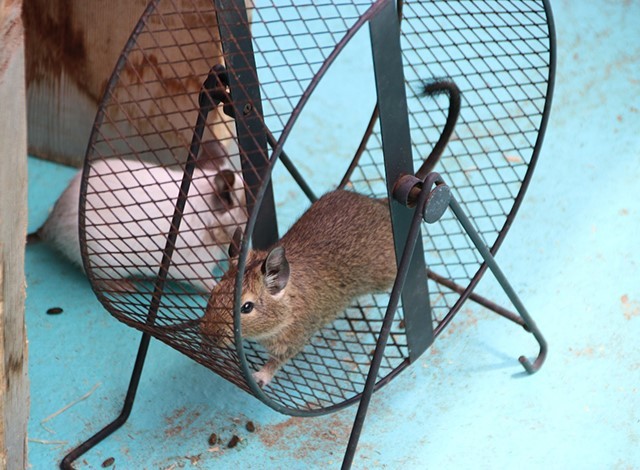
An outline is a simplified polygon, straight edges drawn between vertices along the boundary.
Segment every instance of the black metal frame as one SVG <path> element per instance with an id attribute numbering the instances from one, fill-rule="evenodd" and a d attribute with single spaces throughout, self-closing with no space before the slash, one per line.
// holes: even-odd
<path id="1" fill-rule="evenodd" d="M 413 163 L 406 94 L 400 40 L 400 27 L 394 2 L 388 1 L 383 9 L 370 20 L 370 31 L 376 87 L 386 176 L 398 270 L 402 273 L 402 257 L 410 245 L 406 245 L 407 235 L 413 225 L 413 210 L 396 199 L 393 194 L 396 183 L 402 176 L 413 173 Z M 410 362 L 414 361 L 433 343 L 433 329 L 427 284 L 424 280 L 427 276 L 423 251 L 423 245 L 418 226 L 418 233 L 414 243 L 419 256 L 413 256 L 414 246 L 410 248 L 410 258 L 406 267 L 408 271 L 404 274 L 407 290 L 400 288 L 405 318 L 405 326 Z"/>
<path id="2" fill-rule="evenodd" d="M 184 209 L 191 185 L 192 177 L 200 147 L 207 117 L 210 111 L 221 103 L 226 103 L 227 72 L 222 65 L 215 65 L 210 71 L 204 82 L 198 98 L 199 110 L 194 128 L 194 132 L 187 157 L 183 176 L 172 219 L 157 278 L 155 283 L 146 323 L 150 326 L 155 322 L 160 305 L 172 257 L 183 216 Z M 131 412 L 135 398 L 151 337 L 150 333 L 143 332 L 132 374 L 122 410 L 116 419 L 70 452 L 62 461 L 60 466 L 64 469 L 72 468 L 70 464 L 125 423 Z M 86 186 L 81 192 L 86 195 Z M 80 219 L 84 219 L 81 212 Z"/>
<path id="3" fill-rule="evenodd" d="M 487 247 L 440 175 L 432 171 L 452 132 L 461 105 L 454 84 L 440 81 L 429 86 L 448 90 L 450 102 L 450 114 L 440 140 L 421 168 L 414 174 L 411 153 L 400 45 L 398 10 L 393 0 L 380 0 L 374 4 L 370 24 L 378 102 L 360 147 L 340 186 L 346 184 L 378 117 L 381 127 L 387 184 L 393 223 L 398 269 L 363 391 L 344 405 L 360 401 L 342 465 L 343 470 L 351 467 L 373 392 L 388 382 L 409 364 L 399 367 L 381 381 L 375 382 L 401 296 L 404 304 L 411 363 L 418 358 L 444 329 L 467 298 L 476 302 L 523 327 L 534 336 L 540 347 L 538 355 L 532 363 L 525 355 L 518 358 L 528 374 L 534 374 L 542 365 L 547 355 L 547 343 L 536 325 L 493 257 L 513 220 L 530 181 L 533 165 L 529 168 L 504 228 L 491 248 Z M 316 196 L 282 149 L 286 131 L 277 142 L 261 121 L 259 89 L 244 89 L 241 73 L 255 73 L 255 63 L 235 41 L 224 41 L 226 36 L 250 38 L 243 1 L 232 0 L 243 17 L 219 15 L 224 52 L 244 61 L 241 65 L 230 59 L 227 71 L 219 66 L 212 68 L 199 97 L 200 109 L 182 183 L 147 319 L 154 323 L 181 220 L 182 208 L 185 203 L 207 113 L 221 102 L 228 106 L 228 93 L 234 96 L 233 107 L 224 106 L 228 115 L 245 115 L 237 129 L 245 178 L 258 178 L 262 183 L 257 194 L 249 196 L 249 204 L 261 208 L 256 215 L 253 210 L 248 226 L 255 246 L 269 246 L 277 237 L 277 227 L 268 223 L 276 218 L 269 172 L 275 160 L 280 159 L 311 201 Z M 451 210 L 480 254 L 484 262 L 466 288 L 428 270 L 422 257 L 413 254 L 422 252 L 421 223 L 434 223 L 446 209 Z M 143 332 L 122 411 L 114 420 L 66 455 L 59 466 L 64 469 L 72 468 L 73 462 L 125 423 L 131 413 L 151 337 L 150 333 Z M 432 328 L 426 282 L 421 282 L 426 276 L 460 294 L 460 298 L 436 329 Z M 488 267 L 516 309 L 516 314 L 474 293 L 474 288 Z M 550 29 L 549 89 L 539 133 L 534 150 L 534 162 L 541 145 L 547 123 L 555 73 L 555 39 L 550 6 L 544 0 Z M 241 331 L 235 330 L 244 373 L 251 376 L 242 351 Z M 273 407 L 250 377 L 247 381 L 258 398 Z M 259 163 L 265 161 L 266 143 L 272 148 L 271 165 L 259 167 Z M 246 254 L 249 244 L 247 236 L 240 251 Z M 81 199 L 86 193 L 86 179 L 82 180 Z M 85 230 L 81 203 L 80 230 Z M 241 285 L 236 291 L 237 315 Z M 82 249 L 86 267 L 87 249 L 83 244 Z M 251 49 L 249 38 L 241 44 Z M 260 158 L 252 162 L 251 155 L 259 154 Z M 222 5 L 223 0 L 215 0 L 216 5 Z M 262 133 L 264 140 L 255 138 Z"/>

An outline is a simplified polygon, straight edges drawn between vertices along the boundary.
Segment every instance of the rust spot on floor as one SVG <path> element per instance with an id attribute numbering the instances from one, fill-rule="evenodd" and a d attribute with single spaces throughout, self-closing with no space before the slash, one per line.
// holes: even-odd
<path id="1" fill-rule="evenodd" d="M 569 349 L 575 356 L 580 357 L 591 357 L 594 355 L 594 351 L 593 347 L 590 346 L 577 350 L 572 349 L 574 348 L 569 348 Z"/>
<path id="2" fill-rule="evenodd" d="M 640 304 L 638 301 L 634 301 L 630 300 L 627 294 L 621 295 L 621 300 L 622 308 L 624 316 L 627 320 L 631 320 L 634 317 L 640 316 Z"/>
<path id="3" fill-rule="evenodd" d="M 179 435 L 187 428 L 188 428 L 200 417 L 201 413 L 195 410 L 187 413 L 185 406 L 177 409 L 169 416 L 165 418 L 168 427 L 165 429 L 164 433 L 166 437 L 173 437 Z"/>
<path id="4" fill-rule="evenodd" d="M 454 320 L 445 328 L 444 333 L 447 336 L 457 333 L 465 331 L 470 328 L 476 327 L 478 322 L 478 318 L 473 310 L 467 308 L 458 313 Z"/>
<path id="5" fill-rule="evenodd" d="M 255 432 L 266 447 L 271 447 L 281 450 L 293 450 L 296 459 L 305 459 L 309 453 L 330 451 L 334 444 L 344 442 L 348 439 L 352 423 L 350 419 L 346 419 L 337 413 L 327 418 L 308 418 L 292 417 L 281 423 L 270 426 L 262 426 Z M 304 435 L 304 439 L 299 438 Z"/>
<path id="6" fill-rule="evenodd" d="M 569 347 L 568 350 L 573 356 L 580 358 L 602 358 L 606 356 L 607 350 L 603 344 L 594 346 L 592 345 L 585 346 L 581 348 L 575 348 Z"/>
<path id="7" fill-rule="evenodd" d="M 290 429 L 299 427 L 304 419 L 297 417 L 292 417 L 283 422 L 272 426 L 264 426 L 263 431 L 258 434 L 263 444 L 270 448 L 282 442 L 283 436 L 288 433 L 291 433 Z"/>

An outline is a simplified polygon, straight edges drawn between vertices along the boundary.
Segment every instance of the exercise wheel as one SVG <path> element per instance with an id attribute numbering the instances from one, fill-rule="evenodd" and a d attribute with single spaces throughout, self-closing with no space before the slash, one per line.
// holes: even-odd
<path id="1" fill-rule="evenodd" d="M 85 269 L 100 302 L 116 319 L 144 332 L 122 415 L 64 457 L 63 469 L 123 424 L 129 416 L 151 336 L 161 340 L 282 413 L 299 416 L 321 415 L 360 402 L 343 467 L 350 467 L 371 395 L 421 356 L 469 298 L 524 327 L 540 345 L 535 359 L 519 358 L 528 373 L 538 371 L 546 356 L 546 342 L 493 258 L 517 213 L 532 175 L 548 120 L 555 69 L 555 42 L 550 6 L 546 0 L 505 2 L 354 0 L 310 2 L 219 0 L 151 0 L 118 61 L 99 108 L 85 161 L 80 198 L 80 241 Z M 291 141 L 300 117 L 332 68 L 356 38 L 365 38 L 370 61 L 371 98 L 366 117 L 345 147 L 353 150 L 330 185 L 389 201 L 398 267 L 393 290 L 360 298 L 335 321 L 321 328 L 301 353 L 285 364 L 269 385 L 261 389 L 251 374 L 268 360 L 260 344 L 243 339 L 240 327 L 242 280 L 248 250 L 270 248 L 281 235 L 273 174 L 276 169 L 289 175 L 309 201 L 287 200 L 300 214 L 307 203 L 316 199 L 322 155 L 298 155 Z M 203 340 L 200 324 L 214 285 L 234 262 L 222 255 L 230 245 L 238 251 L 234 314 L 235 333 L 231 347 L 216 347 Z M 472 292 L 488 267 L 515 307 L 516 314 Z M 328 131 L 340 121 L 329 113 L 320 126 Z"/>

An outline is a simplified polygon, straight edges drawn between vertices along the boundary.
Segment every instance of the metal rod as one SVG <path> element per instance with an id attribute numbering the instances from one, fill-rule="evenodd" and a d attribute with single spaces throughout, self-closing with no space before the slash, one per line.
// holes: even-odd
<path id="1" fill-rule="evenodd" d="M 379 116 L 379 106 L 377 101 L 360 143 L 344 176 L 338 186 L 338 189 L 343 189 L 345 185 L 349 182 L 353 172 L 357 166 L 362 155 L 366 149 L 369 140 Z M 397 12 L 398 22 L 402 22 L 402 16 L 403 0 L 398 0 L 396 8 Z"/>
<path id="2" fill-rule="evenodd" d="M 311 202 L 317 201 L 317 197 L 311 189 L 309 185 L 290 159 L 283 149 L 278 157 L 294 179 Z M 232 101 L 229 100 L 229 95 L 225 89 L 216 89 L 211 95 L 214 101 L 220 102 L 224 103 L 223 110 L 230 118 L 236 119 L 235 109 Z M 277 141 L 265 123 L 264 129 L 269 145 L 274 151 L 277 145 Z M 228 75 L 224 66 L 220 66 L 220 72 L 219 76 L 227 83 L 222 85 L 228 86 Z"/>
<path id="3" fill-rule="evenodd" d="M 184 212 L 184 208 L 186 203 L 206 122 L 209 111 L 220 103 L 212 98 L 210 92 L 218 81 L 218 75 L 221 70 L 219 66 L 214 66 L 203 84 L 199 97 L 199 110 L 180 188 L 161 262 L 146 320 L 146 325 L 153 325 L 157 316 L 163 294 L 167 276 Z M 71 463 L 107 437 L 124 424 L 128 418 L 131 412 L 151 337 L 149 333 L 145 332 L 142 337 L 122 411 L 115 420 L 110 423 L 65 456 L 60 465 L 62 469 L 71 469 Z"/>
<path id="4" fill-rule="evenodd" d="M 206 124 L 208 113 L 220 103 L 212 99 L 210 92 L 219 82 L 219 75 L 222 69 L 217 65 L 212 67 L 205 81 L 199 94 L 199 109 L 181 183 L 177 198 L 158 273 L 155 283 L 146 323 L 150 325 L 154 323 L 162 298 L 170 266 L 181 224 L 188 195 L 190 189 L 202 138 Z"/>
<path id="5" fill-rule="evenodd" d="M 378 103 L 376 103 L 365 132 L 348 168 L 338 186 L 338 189 L 343 189 L 345 185 L 349 182 L 353 172 L 358 165 L 362 155 L 366 149 L 369 140 L 379 116 L 379 108 Z"/>
<path id="6" fill-rule="evenodd" d="M 412 210 L 396 199 L 394 193 L 397 182 L 404 175 L 413 173 L 414 169 L 408 108 L 403 69 L 400 30 L 394 1 L 388 0 L 379 2 L 382 7 L 381 11 L 371 19 L 369 23 L 376 89 L 378 100 L 380 127 L 387 191 L 389 202 L 396 259 L 400 260 L 413 218 Z M 406 289 L 402 292 L 402 301 L 409 358 L 412 363 L 433 343 L 433 328 L 430 307 L 422 238 L 416 240 L 415 255 L 410 263 Z"/>
<path id="7" fill-rule="evenodd" d="M 519 361 L 530 375 L 535 373 L 543 364 L 547 354 L 547 343 L 540 331 L 515 292 L 496 262 L 489 249 L 485 244 L 456 200 L 452 197 L 450 201 L 450 207 L 476 247 L 496 279 L 501 286 L 512 303 L 539 344 L 540 348 L 539 354 L 532 364 L 526 356 L 520 356 Z"/>
<path id="8" fill-rule="evenodd" d="M 469 299 L 498 314 L 506 318 L 523 327 L 528 331 L 528 327 L 522 318 L 510 311 L 490 300 L 473 292 L 468 295 Z M 461 295 L 465 292 L 466 288 L 445 277 L 442 276 L 430 270 L 427 270 L 428 277 L 439 284 L 443 285 L 448 288 Z"/>
<path id="9" fill-rule="evenodd" d="M 395 280 L 376 345 L 375 352 L 373 356 L 352 429 L 342 465 L 342 470 L 347 470 L 351 467 L 371 398 L 374 391 L 378 374 L 401 294 L 404 286 L 416 243 L 420 235 L 420 228 L 422 220 L 422 209 L 426 201 L 429 191 L 424 189 L 420 195 L 408 234 L 405 246 L 398 269 L 398 273 Z"/>
<path id="10" fill-rule="evenodd" d="M 252 234 L 253 247 L 257 249 L 267 249 L 278 241 L 277 221 L 272 182 L 270 178 L 270 163 L 268 158 L 261 95 L 250 27 L 244 0 L 213 0 L 217 11 L 218 29 L 225 60 L 231 107 L 235 116 L 236 138 L 240 155 L 244 182 L 246 186 L 246 205 L 247 213 L 252 214 L 255 208 L 257 216 Z M 265 184 L 265 189 L 261 201 L 256 200 L 257 195 L 253 192 Z"/>
<path id="11" fill-rule="evenodd" d="M 294 180 L 300 187 L 310 201 L 313 202 L 318 199 L 314 192 L 289 158 L 283 149 L 280 153 L 279 158 Z M 275 149 L 277 142 L 269 129 L 265 126 L 268 145 L 273 149 Z"/>
<path id="12" fill-rule="evenodd" d="M 146 331 L 142 336 L 129 385 L 121 412 L 113 421 L 104 427 L 88 439 L 79 445 L 66 455 L 60 464 L 60 468 L 66 470 L 73 469 L 72 463 L 96 445 L 114 432 L 124 424 L 130 415 L 135 398 L 144 364 L 151 336 Z"/>

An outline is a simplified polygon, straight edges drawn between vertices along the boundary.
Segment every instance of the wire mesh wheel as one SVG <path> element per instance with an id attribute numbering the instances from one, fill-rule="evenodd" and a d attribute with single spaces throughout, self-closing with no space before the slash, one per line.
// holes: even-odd
<path id="1" fill-rule="evenodd" d="M 257 342 L 243 340 L 240 329 L 241 276 L 249 248 L 269 248 L 283 233 L 276 228 L 290 222 L 282 213 L 292 210 L 299 215 L 307 204 L 288 200 L 284 208 L 275 204 L 272 173 L 286 169 L 312 201 L 316 190 L 342 187 L 376 198 L 385 198 L 394 182 L 387 178 L 384 165 L 395 156 L 385 155 L 374 79 L 375 41 L 366 34 L 390 1 L 272 2 L 151 0 L 117 63 L 98 113 L 87 154 L 82 182 L 80 219 L 81 245 L 85 268 L 100 302 L 119 320 L 172 346 L 277 410 L 292 415 L 317 415 L 346 406 L 360 399 L 389 300 L 389 293 L 364 296 L 334 322 L 321 328 L 301 353 L 285 364 L 267 387 L 261 389 L 250 375 L 268 360 L 264 350 Z M 400 20 L 401 65 L 413 165 L 419 169 L 441 136 L 450 112 L 447 96 L 424 96 L 425 83 L 444 78 L 457 84 L 462 98 L 457 124 L 444 152 L 429 161 L 428 171 L 437 170 L 492 253 L 498 249 L 515 216 L 534 169 L 548 117 L 554 73 L 554 38 L 548 1 L 452 1 L 391 3 Z M 427 275 L 420 281 L 430 293 L 421 310 L 429 314 L 431 339 L 441 333 L 476 286 L 487 267 L 457 216 L 449 210 L 435 223 L 423 224 L 419 244 Z M 303 155 L 295 143 L 296 124 L 310 101 L 330 99 L 323 84 L 340 57 L 354 44 L 365 65 L 353 65 L 369 77 L 370 87 L 357 83 L 362 95 L 370 98 L 359 127 L 348 132 L 355 140 L 344 144 L 348 155 L 339 174 L 319 155 Z M 229 268 L 226 252 L 238 227 L 244 234 L 240 247 L 234 309 L 235 332 L 231 346 L 217 347 L 203 340 L 200 325 L 212 288 Z M 408 340 L 404 305 L 397 312 L 376 380 L 378 386 L 387 383 L 414 360 Z M 327 134 L 341 122 L 339 110 L 319 124 Z M 374 57 L 362 53 L 362 40 Z M 336 100 L 336 108 L 350 103 Z M 345 85 L 354 77 L 341 77 Z"/>

